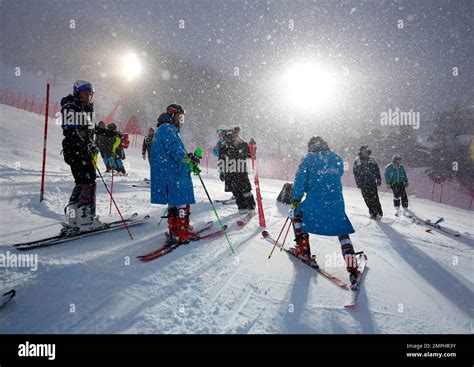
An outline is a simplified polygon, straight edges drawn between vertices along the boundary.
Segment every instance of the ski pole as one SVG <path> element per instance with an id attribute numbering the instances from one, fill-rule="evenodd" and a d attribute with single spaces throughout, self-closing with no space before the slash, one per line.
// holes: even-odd
<path id="1" fill-rule="evenodd" d="M 111 199 L 115 206 L 119 215 L 124 226 L 127 230 L 131 240 L 133 237 L 126 222 L 123 217 L 118 206 L 115 201 L 113 197 L 111 192 L 108 187 L 98 167 L 96 165 L 96 169 L 103 183 L 111 198 Z"/>
<path id="2" fill-rule="evenodd" d="M 160 219 L 157 225 L 157 229 L 159 229 L 160 226 L 163 218 L 167 215 L 168 209 L 168 207 L 166 207 L 165 210 L 160 218 Z"/>
<path id="3" fill-rule="evenodd" d="M 280 248 L 280 252 L 282 252 L 284 248 L 287 236 L 292 225 L 292 223 L 290 219 L 290 223 L 285 234 L 282 244 Z"/>
<path id="4" fill-rule="evenodd" d="M 224 227 L 220 219 L 216 209 L 214 205 L 206 187 L 204 183 L 200 174 L 198 172 L 197 176 L 198 176 L 203 187 L 214 212 L 221 227 L 221 230 L 223 230 L 224 235 L 230 247 L 232 253 L 234 254 L 235 252 L 229 239 L 227 235 L 226 229 Z"/>
<path id="5" fill-rule="evenodd" d="M 288 215 L 286 218 L 286 219 L 277 238 L 271 251 L 268 257 L 268 259 L 270 259 L 275 249 L 283 231 L 287 224 L 290 216 Z"/>

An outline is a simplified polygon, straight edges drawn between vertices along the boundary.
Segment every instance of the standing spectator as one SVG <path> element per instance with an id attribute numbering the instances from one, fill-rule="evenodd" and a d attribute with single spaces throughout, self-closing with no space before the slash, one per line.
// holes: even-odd
<path id="1" fill-rule="evenodd" d="M 381 186 L 381 177 L 379 167 L 376 161 L 371 156 L 370 158 L 371 151 L 367 145 L 360 146 L 358 157 L 355 160 L 353 167 L 353 172 L 357 187 L 360 189 L 365 202 L 369 210 L 369 213 L 372 219 L 380 219 L 383 215 L 383 214 L 379 198 L 377 186 Z"/>
<path id="2" fill-rule="evenodd" d="M 392 162 L 386 166 L 384 174 L 386 183 L 393 191 L 394 199 L 395 215 L 398 216 L 400 215 L 400 200 L 403 208 L 403 214 L 407 214 L 408 204 L 408 197 L 406 191 L 406 187 L 409 185 L 407 175 L 403 165 L 401 165 L 402 158 L 399 154 L 395 154 L 392 159 Z"/>

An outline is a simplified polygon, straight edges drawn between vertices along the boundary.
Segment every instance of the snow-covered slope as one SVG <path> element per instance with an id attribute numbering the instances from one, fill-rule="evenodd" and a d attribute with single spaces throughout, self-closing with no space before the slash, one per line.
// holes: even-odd
<path id="1" fill-rule="evenodd" d="M 165 206 L 151 207 L 147 188 L 133 188 L 131 183 L 139 183 L 147 176 L 148 166 L 137 149 L 129 149 L 127 155 L 130 166 L 128 178 L 118 178 L 114 185 L 115 196 L 123 213 L 151 213 L 152 222 L 132 229 L 135 239 L 131 241 L 123 230 L 31 252 L 38 255 L 38 271 L 16 267 L 0 268 L 0 291 L 17 290 L 16 300 L 0 311 L 0 333 L 472 333 L 474 329 L 473 214 L 464 210 L 417 199 L 411 201 L 412 211 L 425 218 L 445 217 L 445 226 L 463 233 L 460 238 L 450 237 L 436 231 L 430 233 L 406 219 L 392 217 L 391 197 L 387 194 L 381 197 L 386 216 L 379 224 L 370 220 L 358 190 L 345 189 L 347 212 L 357 232 L 352 236 L 356 249 L 366 251 L 369 262 L 357 308 L 350 310 L 343 307 L 349 292 L 336 287 L 308 267 L 278 251 L 268 260 L 270 245 L 262 239 L 257 217 L 243 229 L 235 229 L 236 209 L 233 205 L 218 207 L 222 220 L 230 225 L 229 235 L 236 253 L 232 255 L 224 238 L 217 238 L 180 247 L 172 253 L 151 263 L 142 263 L 135 258 L 162 244 L 166 225 L 155 227 Z M 68 167 L 61 159 L 61 129 L 52 123 L 49 133 L 45 202 L 39 204 L 43 120 L 37 116 L 0 105 L 0 152 L 2 159 L 0 169 L 0 254 L 17 254 L 10 244 L 57 233 L 63 209 L 73 186 Z M 277 235 L 289 208 L 275 203 L 282 181 L 260 179 L 268 230 Z M 338 239 L 311 235 L 312 250 L 327 270 L 345 279 L 347 275 L 341 263 Z M 215 219 L 200 183 L 197 179 L 194 187 L 199 202 L 193 206 L 192 221 L 199 223 Z M 223 186 L 213 170 L 202 176 L 213 198 L 226 198 Z M 98 180 L 98 210 L 102 218 L 109 219 L 109 201 L 102 183 Z"/>

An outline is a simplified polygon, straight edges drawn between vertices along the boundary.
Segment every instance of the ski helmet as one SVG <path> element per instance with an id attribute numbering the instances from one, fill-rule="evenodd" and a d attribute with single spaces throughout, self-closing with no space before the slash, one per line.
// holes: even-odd
<path id="1" fill-rule="evenodd" d="M 166 112 L 169 114 L 173 116 L 176 114 L 181 114 L 185 115 L 186 114 L 184 109 L 181 105 L 177 104 L 171 104 L 167 107 Z"/>
<path id="2" fill-rule="evenodd" d="M 73 92 L 74 94 L 78 94 L 81 91 L 87 91 L 93 93 L 95 92 L 93 85 L 90 82 L 82 80 L 78 80 L 74 83 L 73 88 Z"/>
<path id="3" fill-rule="evenodd" d="M 110 123 L 107 128 L 110 130 L 115 131 L 117 130 L 117 125 L 114 123 Z"/>
<path id="4" fill-rule="evenodd" d="M 359 154 L 360 153 L 364 151 L 368 151 L 369 154 L 371 154 L 371 150 L 368 145 L 362 145 L 359 150 Z"/>
<path id="5" fill-rule="evenodd" d="M 401 155 L 397 154 L 395 154 L 394 156 L 393 154 L 392 161 L 393 162 L 394 162 L 398 160 L 401 160 L 402 159 Z"/>
<path id="6" fill-rule="evenodd" d="M 308 151 L 311 152 L 317 152 L 325 150 L 329 150 L 328 144 L 327 143 L 322 137 L 318 136 L 315 136 L 311 137 L 308 143 Z"/>

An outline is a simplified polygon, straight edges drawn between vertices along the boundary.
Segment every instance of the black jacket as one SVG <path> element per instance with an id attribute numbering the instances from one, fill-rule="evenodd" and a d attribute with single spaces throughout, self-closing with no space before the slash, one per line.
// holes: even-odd
<path id="1" fill-rule="evenodd" d="M 102 128 L 96 127 L 95 132 L 96 135 L 95 142 L 101 153 L 102 157 L 111 157 L 113 154 L 113 145 L 115 140 L 116 132 L 106 128 Z"/>
<path id="2" fill-rule="evenodd" d="M 379 167 L 377 163 L 374 159 L 369 156 L 367 160 L 359 156 L 354 160 L 353 171 L 355 180 L 358 188 L 368 187 L 380 184 L 381 178 Z"/>
<path id="3" fill-rule="evenodd" d="M 154 135 L 151 135 L 150 137 L 149 133 L 144 139 L 142 149 L 142 155 L 148 154 L 148 157 L 150 157 L 150 152 L 151 146 L 152 140 L 153 142 Z"/>
<path id="4" fill-rule="evenodd" d="M 235 144 L 230 141 L 223 141 L 220 145 L 216 147 L 219 153 L 219 159 L 223 160 L 227 160 L 228 162 L 235 161 L 235 167 L 239 166 L 238 172 L 242 173 L 243 172 L 247 173 L 247 167 L 246 160 L 251 157 L 249 148 L 248 143 L 240 139 L 239 138 Z M 224 167 L 224 173 L 230 173 L 233 171 L 231 163 Z"/>
<path id="5" fill-rule="evenodd" d="M 64 136 L 68 137 L 72 135 L 78 135 L 92 139 L 95 126 L 93 122 L 94 118 L 94 108 L 92 103 L 89 104 L 81 102 L 78 97 L 71 94 L 61 99 L 62 127 Z"/>
<path id="6" fill-rule="evenodd" d="M 71 94 L 61 99 L 62 126 L 64 138 L 62 144 L 65 162 L 70 165 L 80 165 L 84 162 L 91 162 L 93 154 L 94 138 L 93 108 L 93 104 L 87 104 L 82 102 L 76 97 Z"/>
<path id="7" fill-rule="evenodd" d="M 247 159 L 251 157 L 249 147 L 245 141 L 239 139 L 234 143 L 229 140 L 224 140 L 218 145 L 219 157 L 218 167 L 225 181 L 225 191 L 232 191 L 236 196 L 236 193 L 245 193 L 251 191 L 251 185 L 249 181 L 247 167 Z"/>

